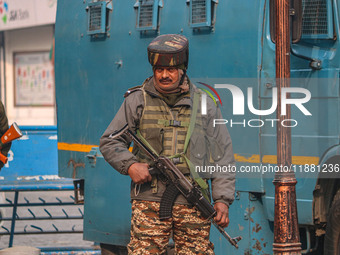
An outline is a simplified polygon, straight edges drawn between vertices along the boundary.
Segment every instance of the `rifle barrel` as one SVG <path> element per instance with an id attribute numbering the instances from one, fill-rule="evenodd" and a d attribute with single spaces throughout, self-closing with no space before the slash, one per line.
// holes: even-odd
<path id="1" fill-rule="evenodd" d="M 241 240 L 243 238 L 240 236 L 233 238 L 231 238 L 229 234 L 220 226 L 212 219 L 211 220 L 211 221 L 213 224 L 226 239 L 234 246 L 238 249 L 239 248 L 237 242 Z"/>

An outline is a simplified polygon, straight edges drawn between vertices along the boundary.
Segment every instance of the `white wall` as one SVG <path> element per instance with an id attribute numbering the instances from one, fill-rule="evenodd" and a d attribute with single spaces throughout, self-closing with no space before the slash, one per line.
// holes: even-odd
<path id="1" fill-rule="evenodd" d="M 14 104 L 14 77 L 13 54 L 15 52 L 44 51 L 50 51 L 53 39 L 53 26 L 51 25 L 46 26 L 22 29 L 7 31 L 5 31 L 5 36 L 6 72 L 5 76 L 6 82 L 6 94 L 2 96 L 2 101 L 4 101 L 4 96 L 6 104 L 5 106 L 10 125 L 14 121 L 21 125 L 56 125 L 55 116 L 55 106 L 24 106 L 16 107 Z"/>

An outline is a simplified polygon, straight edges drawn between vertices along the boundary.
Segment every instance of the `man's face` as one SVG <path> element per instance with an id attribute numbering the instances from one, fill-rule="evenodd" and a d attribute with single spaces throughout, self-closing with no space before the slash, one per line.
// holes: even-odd
<path id="1" fill-rule="evenodd" d="M 175 83 L 178 81 L 179 77 L 178 69 L 173 67 L 158 67 L 154 69 L 154 77 L 158 86 L 163 90 L 168 91 L 175 89 Z"/>

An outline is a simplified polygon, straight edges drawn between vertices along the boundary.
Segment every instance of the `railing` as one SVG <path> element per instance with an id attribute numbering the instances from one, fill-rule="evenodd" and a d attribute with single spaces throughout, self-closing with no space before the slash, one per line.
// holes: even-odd
<path id="1" fill-rule="evenodd" d="M 1 226 L 0 231 L 0 235 L 10 235 L 8 247 L 12 247 L 15 235 L 60 234 L 69 234 L 82 233 L 83 230 L 75 229 L 75 225 L 67 225 L 67 229 L 63 229 L 50 222 L 58 221 L 81 220 L 83 219 L 83 209 L 74 203 L 74 198 L 72 194 L 66 202 L 59 198 L 57 193 L 61 191 L 73 191 L 74 189 L 73 181 L 68 179 L 59 179 L 61 180 L 43 181 L 18 181 L 12 182 L 0 181 L 0 192 L 13 193 L 12 196 L 6 196 L 6 202 L 0 204 L 0 209 L 12 208 L 11 217 L 6 217 L 0 218 L 1 221 L 6 222 L 10 222 L 10 228 L 5 226 Z M 24 194 L 27 192 L 52 192 L 53 196 L 55 196 L 55 202 L 47 201 L 38 195 L 37 200 L 40 202 L 33 201 Z M 16 229 L 16 221 L 23 221 L 26 225 L 22 225 L 20 230 Z M 55 207 L 61 209 L 63 215 L 55 215 Z M 67 207 L 74 207 L 71 215 L 64 209 Z M 51 250 L 55 251 L 64 249 L 59 247 L 54 248 L 50 247 L 46 251 Z M 53 230 L 46 230 L 46 226 L 52 227 Z M 34 212 L 33 208 L 37 208 L 40 213 Z M 96 254 L 95 251 L 92 250 L 91 254 Z M 19 196 L 23 195 L 20 200 L 22 200 L 20 203 Z M 43 226 L 39 225 L 44 221 Z"/>
<path id="2" fill-rule="evenodd" d="M 20 243 L 20 245 L 27 244 L 30 246 L 41 246 L 41 254 L 99 254 L 101 253 L 92 246 L 93 243 L 83 242 L 82 238 L 72 234 L 78 234 L 83 232 L 83 205 L 76 205 L 73 200 L 81 198 L 81 193 L 73 195 L 74 188 L 73 179 L 58 178 L 57 134 L 57 130 L 56 126 L 20 126 L 23 136 L 22 138 L 13 142 L 8 156 L 9 162 L 1 169 L 0 176 L 0 211 L 5 212 L 6 216 L 0 213 L 0 231 L 1 245 L 0 250 Z M 6 198 L 3 202 L 1 198 L 4 193 Z M 62 242 L 63 247 L 53 247 L 59 246 Z M 35 235 L 39 235 L 37 239 Z M 63 242 L 66 238 L 67 242 Z"/>

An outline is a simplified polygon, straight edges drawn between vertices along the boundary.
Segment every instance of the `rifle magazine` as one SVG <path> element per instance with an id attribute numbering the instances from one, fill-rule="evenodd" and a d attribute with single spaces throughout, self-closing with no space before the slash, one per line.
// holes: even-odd
<path id="1" fill-rule="evenodd" d="M 171 183 L 171 184 L 168 185 L 161 199 L 160 205 L 159 218 L 162 220 L 168 219 L 172 217 L 172 209 L 174 202 L 176 198 L 180 193 L 180 192 L 175 185 Z"/>

